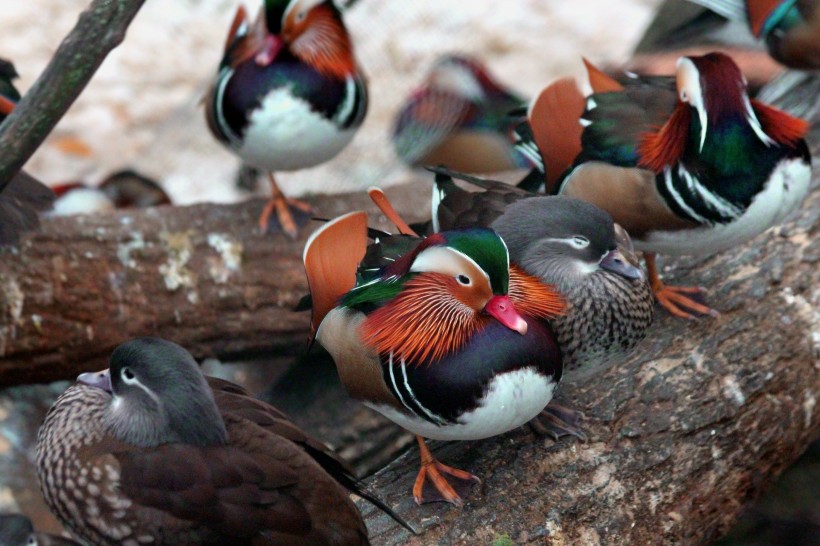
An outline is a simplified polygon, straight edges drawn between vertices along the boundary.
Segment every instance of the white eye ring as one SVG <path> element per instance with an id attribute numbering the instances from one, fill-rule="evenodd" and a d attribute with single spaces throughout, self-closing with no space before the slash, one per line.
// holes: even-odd
<path id="1" fill-rule="evenodd" d="M 468 276 L 461 274 L 456 277 L 457 282 L 465 286 L 470 286 L 471 284 L 471 280 Z"/>
<path id="2" fill-rule="evenodd" d="M 585 237 L 577 235 L 570 239 L 570 243 L 574 248 L 581 249 L 586 248 L 589 244 L 589 240 Z"/>
<path id="3" fill-rule="evenodd" d="M 128 384 L 133 384 L 137 382 L 135 374 L 131 371 L 129 367 L 123 367 L 121 370 L 121 377 L 124 382 Z"/>

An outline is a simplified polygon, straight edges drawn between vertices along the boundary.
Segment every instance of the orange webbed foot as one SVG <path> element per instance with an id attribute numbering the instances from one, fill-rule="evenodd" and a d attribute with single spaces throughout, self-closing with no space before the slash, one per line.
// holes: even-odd
<path id="1" fill-rule="evenodd" d="M 719 316 L 719 312 L 705 305 L 704 289 L 700 287 L 684 286 L 673 286 L 665 285 L 661 279 L 655 261 L 655 253 L 644 253 L 649 278 L 653 292 L 657 301 L 673 315 L 687 319 L 693 319 L 697 317 L 691 313 L 715 317 Z"/>
<path id="2" fill-rule="evenodd" d="M 472 486 L 480 482 L 479 478 L 468 472 L 445 465 L 434 458 L 425 443 L 423 437 L 417 436 L 420 448 L 421 466 L 413 488 L 414 498 L 417 504 L 436 502 L 448 502 L 459 507 L 463 505 L 462 496 L 466 496 Z"/>
<path id="3" fill-rule="evenodd" d="M 313 212 L 312 206 L 305 202 L 280 195 L 271 198 L 265 206 L 259 218 L 258 224 L 262 233 L 274 233 L 281 230 L 291 238 L 296 239 L 299 231 L 299 225 L 305 222 Z"/>

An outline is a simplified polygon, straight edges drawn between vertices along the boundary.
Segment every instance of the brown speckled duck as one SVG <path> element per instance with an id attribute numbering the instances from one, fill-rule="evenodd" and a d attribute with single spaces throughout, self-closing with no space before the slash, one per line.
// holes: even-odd
<path id="1" fill-rule="evenodd" d="M 37 466 L 42 491 L 49 507 L 77 537 L 94 544 L 137 546 L 141 544 L 301 544 L 354 545 L 368 544 L 365 525 L 343 486 L 321 466 L 339 470 L 342 464 L 327 448 L 298 429 L 275 408 L 252 398 L 237 385 L 203 376 L 191 355 L 179 345 L 156 338 L 139 338 L 120 345 L 111 355 L 109 371 L 83 374 L 52 406 L 38 435 Z"/>

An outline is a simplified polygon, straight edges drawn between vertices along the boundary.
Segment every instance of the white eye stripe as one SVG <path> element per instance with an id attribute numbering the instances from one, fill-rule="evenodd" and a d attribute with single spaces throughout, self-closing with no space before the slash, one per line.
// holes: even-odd
<path id="1" fill-rule="evenodd" d="M 577 249 L 581 249 L 585 248 L 589 246 L 590 242 L 586 237 L 578 235 L 566 238 L 544 238 L 540 241 L 558 242 L 559 243 L 566 244 L 572 247 Z"/>
<path id="2" fill-rule="evenodd" d="M 124 383 L 128 384 L 128 385 L 137 387 L 141 389 L 159 405 L 161 405 L 161 401 L 157 395 L 147 387 L 139 381 L 139 380 L 127 367 L 122 369 L 120 375 Z M 127 378 L 125 373 L 127 369 L 132 374 L 132 378 Z"/>

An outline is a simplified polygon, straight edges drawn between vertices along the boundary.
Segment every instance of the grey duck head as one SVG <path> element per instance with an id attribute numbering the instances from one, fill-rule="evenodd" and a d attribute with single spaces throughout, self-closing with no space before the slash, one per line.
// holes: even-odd
<path id="1" fill-rule="evenodd" d="M 168 443 L 181 443 L 199 446 L 220 445 L 227 443 L 227 432 L 211 390 L 192 355 L 179 345 L 159 338 L 147 337 L 132 340 L 118 346 L 110 356 L 108 371 L 80 374 L 78 381 L 111 393 L 111 401 L 105 411 L 103 422 L 106 431 L 122 442 L 141 447 L 152 447 Z"/>
<path id="2" fill-rule="evenodd" d="M 544 196 L 520 200 L 507 206 L 502 216 L 496 219 L 491 225 L 502 237 L 508 246 L 511 261 L 520 265 L 530 273 L 540 277 L 545 281 L 556 285 L 560 291 L 566 292 L 590 274 L 605 271 L 633 280 L 644 280 L 644 275 L 634 257 L 628 236 L 622 228 L 617 229 L 610 215 L 596 206 L 574 198 L 559 196 Z"/>

